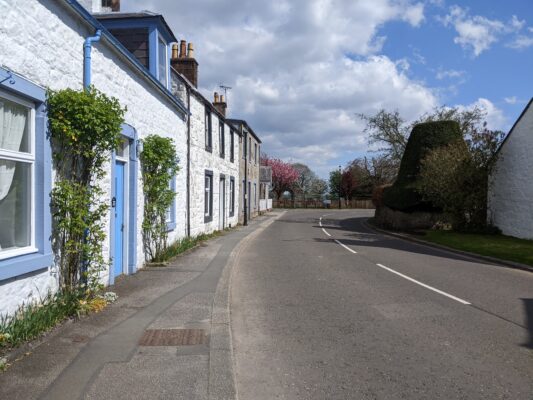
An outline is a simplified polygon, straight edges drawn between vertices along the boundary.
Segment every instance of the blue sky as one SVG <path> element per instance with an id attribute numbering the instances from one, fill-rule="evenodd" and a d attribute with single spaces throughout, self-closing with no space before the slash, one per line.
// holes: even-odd
<path id="1" fill-rule="evenodd" d="M 199 88 L 209 99 L 221 84 L 233 87 L 228 96 L 229 117 L 246 119 L 263 140 L 263 150 L 272 156 L 307 164 L 322 177 L 327 177 L 329 171 L 367 153 L 369 148 L 358 113 L 373 114 L 381 108 L 399 111 L 407 119 L 414 119 L 438 105 L 469 107 L 476 105 L 485 108 L 489 127 L 507 131 L 533 94 L 533 0 L 490 0 L 462 1 L 440 0 L 279 0 L 268 2 L 252 0 L 122 0 L 123 11 L 148 9 L 163 14 L 177 37 L 194 43 L 199 64 Z"/>

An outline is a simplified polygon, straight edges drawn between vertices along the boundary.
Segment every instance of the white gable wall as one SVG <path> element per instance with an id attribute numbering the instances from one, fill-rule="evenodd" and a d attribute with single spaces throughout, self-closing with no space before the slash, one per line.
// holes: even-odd
<path id="1" fill-rule="evenodd" d="M 83 74 L 83 44 L 85 37 L 94 35 L 94 30 L 89 28 L 70 11 L 66 9 L 55 0 L 36 0 L 15 2 L 0 0 L 0 9 L 4 10 L 3 22 L 0 28 L 0 57 L 5 67 L 41 86 L 57 90 L 65 88 L 81 89 Z M 186 123 L 170 101 L 120 56 L 103 39 L 92 47 L 92 83 L 100 90 L 108 95 L 116 97 L 122 105 L 127 107 L 125 121 L 136 129 L 139 139 L 151 134 L 174 138 L 180 162 L 180 171 L 177 176 L 176 189 L 178 193 L 176 201 L 176 229 L 169 234 L 170 242 L 186 235 L 186 162 L 187 158 L 186 135 Z M 20 303 L 36 299 L 54 289 L 56 280 L 52 269 L 43 273 L 0 282 L 0 314 L 13 312 Z M 144 264 L 141 229 L 143 213 L 143 201 L 141 175 L 139 170 L 138 179 L 137 220 L 137 268 Z M 111 184 L 110 173 L 102 183 L 110 200 Z M 101 278 L 106 284 L 109 280 L 109 270 Z M 105 255 L 109 256 L 109 238 L 105 244 Z M 106 219 L 108 233 L 111 216 Z"/>
<path id="2" fill-rule="evenodd" d="M 507 138 L 498 155 L 498 161 L 489 181 L 489 221 L 501 229 L 504 234 L 520 238 L 533 239 L 533 105 L 530 104 Z"/>

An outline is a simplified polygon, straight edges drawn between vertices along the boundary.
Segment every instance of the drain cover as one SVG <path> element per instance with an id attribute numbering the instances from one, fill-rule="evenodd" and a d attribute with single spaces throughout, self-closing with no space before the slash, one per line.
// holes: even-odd
<path id="1" fill-rule="evenodd" d="M 204 329 L 156 329 L 152 330 L 146 330 L 139 342 L 139 346 L 170 346 L 193 345 L 205 344 L 206 340 L 206 335 Z"/>

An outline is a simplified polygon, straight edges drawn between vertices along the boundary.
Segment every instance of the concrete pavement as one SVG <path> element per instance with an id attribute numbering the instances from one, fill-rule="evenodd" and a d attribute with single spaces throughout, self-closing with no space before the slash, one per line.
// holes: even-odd
<path id="1" fill-rule="evenodd" d="M 364 227 L 362 222 L 372 213 L 365 211 L 294 210 L 287 213 L 260 234 L 241 256 L 233 271 L 231 305 L 237 389 L 240 400 L 288 399 L 533 399 L 533 273 L 477 262 L 455 254 L 381 235 Z"/>
<path id="2" fill-rule="evenodd" d="M 260 232 L 277 214 L 253 220 L 250 226 L 241 228 L 210 241 L 199 248 L 177 258 L 166 267 L 145 269 L 132 276 L 120 278 L 112 289 L 118 293 L 120 299 L 101 313 L 91 315 L 75 323 L 68 323 L 58 329 L 28 355 L 11 366 L 7 372 L 0 374 L 0 396 L 1 400 L 16 399 L 67 399 L 234 399 L 235 395 L 229 324 L 228 287 L 231 268 L 236 261 L 236 254 Z M 166 329 L 198 329 L 206 331 L 207 341 L 193 345 L 172 345 L 140 346 L 139 341 L 148 329 L 158 332 Z"/>

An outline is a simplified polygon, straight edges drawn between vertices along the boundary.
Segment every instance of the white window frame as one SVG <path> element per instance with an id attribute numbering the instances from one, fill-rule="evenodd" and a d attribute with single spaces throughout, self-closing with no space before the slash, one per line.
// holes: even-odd
<path id="1" fill-rule="evenodd" d="M 213 194 L 212 192 L 213 180 L 213 176 L 208 174 L 205 174 L 204 179 L 204 202 L 205 200 L 204 208 L 204 217 L 212 217 L 212 198 Z M 206 183 L 209 178 L 209 184 Z"/>
<path id="2" fill-rule="evenodd" d="M 166 42 L 161 34 L 158 35 L 157 47 L 157 51 L 158 55 L 157 60 L 157 69 L 158 79 L 161 84 L 167 88 L 168 88 L 169 80 L 169 72 L 168 47 L 168 43 Z M 166 81 L 162 82 L 160 74 L 160 57 L 159 53 L 161 49 L 160 50 L 160 45 L 161 41 L 164 45 L 165 49 L 165 60 L 164 64 L 165 68 L 165 80 Z"/>
<path id="3" fill-rule="evenodd" d="M 10 150 L 0 149 L 0 159 L 11 161 L 23 162 L 30 165 L 30 210 L 30 245 L 24 247 L 6 250 L 0 250 L 0 260 L 33 253 L 37 252 L 35 234 L 36 236 L 35 215 L 35 163 L 36 159 L 35 154 L 35 104 L 27 101 L 4 91 L 0 89 L 0 100 L 5 99 L 28 108 L 29 110 L 29 132 L 30 138 L 29 142 L 30 152 L 26 153 Z"/>

